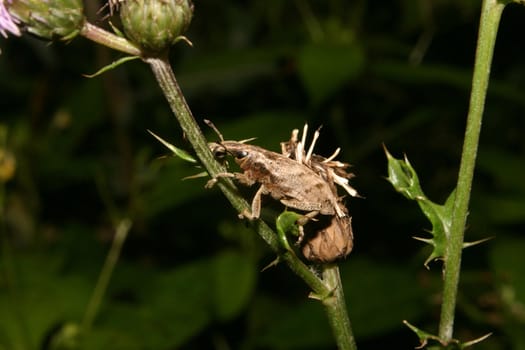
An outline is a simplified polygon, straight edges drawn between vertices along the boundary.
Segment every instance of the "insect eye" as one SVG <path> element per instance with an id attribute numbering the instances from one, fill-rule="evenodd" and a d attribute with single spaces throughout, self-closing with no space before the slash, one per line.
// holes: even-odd
<path id="1" fill-rule="evenodd" d="M 240 159 L 241 159 L 247 156 L 248 154 L 248 152 L 244 150 L 240 151 L 233 152 L 235 153 L 233 154 L 235 158 Z"/>
<path id="2" fill-rule="evenodd" d="M 227 153 L 223 150 L 217 150 L 213 153 L 215 157 L 215 158 L 220 159 L 221 159 L 225 158 L 226 154 Z"/>
<path id="3" fill-rule="evenodd" d="M 215 144 L 210 144 L 210 150 L 211 150 L 214 157 L 218 159 L 224 159 L 227 153 L 226 150 L 223 146 Z"/>

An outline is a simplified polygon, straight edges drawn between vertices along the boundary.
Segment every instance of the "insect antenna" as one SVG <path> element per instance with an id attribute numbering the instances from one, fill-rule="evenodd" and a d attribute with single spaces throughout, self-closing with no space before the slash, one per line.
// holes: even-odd
<path id="1" fill-rule="evenodd" d="M 204 123 L 214 130 L 214 132 L 219 136 L 220 142 L 218 143 L 222 143 L 224 140 L 223 136 L 215 125 L 210 120 L 204 119 Z"/>

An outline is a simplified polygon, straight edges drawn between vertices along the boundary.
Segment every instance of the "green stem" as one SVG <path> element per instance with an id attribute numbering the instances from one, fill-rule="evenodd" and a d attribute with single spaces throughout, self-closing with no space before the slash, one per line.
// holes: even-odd
<path id="1" fill-rule="evenodd" d="M 476 53 L 470 102 L 460 167 L 459 172 L 451 226 L 451 230 L 445 264 L 443 298 L 439 330 L 439 336 L 442 341 L 447 342 L 451 340 L 453 335 L 454 317 L 459 279 L 465 228 L 473 176 L 479 140 L 483 112 L 490 73 L 490 69 L 500 18 L 506 2 L 495 0 L 483 0 L 478 39 L 478 45 Z"/>
<path id="2" fill-rule="evenodd" d="M 167 58 L 146 58 L 145 60 L 150 66 L 169 104 L 188 140 L 192 145 L 200 161 L 212 177 L 227 170 L 215 160 L 199 127 L 195 120 L 180 88 Z M 294 254 L 287 252 L 279 256 L 300 279 L 301 277 L 317 296 L 329 296 L 332 290 L 341 292 L 338 303 L 331 303 L 327 309 L 331 324 L 339 325 L 334 329 L 337 342 L 341 349 L 356 349 L 346 345 L 354 342 L 348 317 L 342 296 L 342 289 L 340 282 L 332 284 L 319 278 Z M 251 208 L 248 204 L 238 193 L 235 186 L 229 179 L 221 178 L 218 184 L 221 190 L 232 205 L 240 213 Z M 271 248 L 275 253 L 281 253 L 281 248 L 275 232 L 262 220 L 253 220 L 252 226 Z"/>
<path id="3" fill-rule="evenodd" d="M 326 266 L 323 270 L 323 279 L 330 289 L 331 293 L 329 297 L 322 301 L 329 319 L 330 324 L 336 340 L 339 350 L 356 350 L 357 348 L 353 335 L 350 320 L 346 311 L 346 306 L 338 265 L 332 264 Z"/>
<path id="4" fill-rule="evenodd" d="M 90 300 L 83 319 L 82 326 L 84 333 L 88 333 L 99 310 L 113 272 L 120 255 L 121 249 L 131 226 L 131 222 L 128 220 L 123 220 L 118 223 L 112 245 L 109 252 Z"/>
<path id="5" fill-rule="evenodd" d="M 97 26 L 93 25 L 86 21 L 82 29 L 81 30 L 80 34 L 88 39 L 100 44 L 128 54 L 132 56 L 140 56 L 141 54 L 140 49 L 124 38 L 116 35 L 101 28 Z"/>

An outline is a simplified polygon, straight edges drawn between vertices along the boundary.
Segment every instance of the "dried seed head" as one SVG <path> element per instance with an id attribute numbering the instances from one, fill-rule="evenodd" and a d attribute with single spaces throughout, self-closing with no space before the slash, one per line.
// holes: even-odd
<path id="1" fill-rule="evenodd" d="M 283 154 L 304 164 L 312 169 L 326 181 L 332 184 L 334 183 L 340 186 L 349 194 L 354 197 L 360 197 L 355 189 L 349 185 L 349 179 L 354 178 L 353 174 L 347 171 L 350 165 L 333 159 L 339 154 L 340 149 L 337 149 L 330 157 L 326 158 L 313 153 L 314 147 L 319 135 L 319 128 L 315 132 L 311 144 L 306 153 L 306 138 L 308 127 L 306 124 L 303 129 L 301 140 L 298 139 L 298 129 L 293 130 L 289 141 L 280 143 Z"/>
<path id="2" fill-rule="evenodd" d="M 308 223 L 304 228 L 305 235 L 301 245 L 303 255 L 307 260 L 318 263 L 331 263 L 335 261 L 346 257 L 352 251 L 353 245 L 353 234 L 351 224 L 351 218 L 347 216 L 341 218 L 333 215 L 329 220 Z"/>

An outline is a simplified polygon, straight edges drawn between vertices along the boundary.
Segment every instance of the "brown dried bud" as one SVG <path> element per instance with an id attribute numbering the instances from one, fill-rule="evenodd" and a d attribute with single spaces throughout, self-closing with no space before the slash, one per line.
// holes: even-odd
<path id="1" fill-rule="evenodd" d="M 351 218 L 347 216 L 341 218 L 334 215 L 329 218 L 322 219 L 316 222 L 311 222 L 304 226 L 305 231 L 305 236 L 302 242 L 302 252 L 305 258 L 311 261 L 319 263 L 330 263 L 346 257 L 353 250 L 353 233 L 351 225 Z"/>

